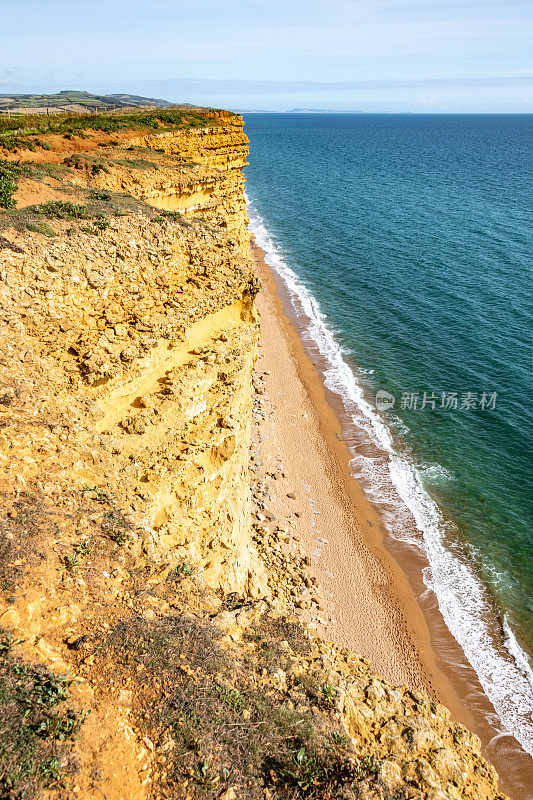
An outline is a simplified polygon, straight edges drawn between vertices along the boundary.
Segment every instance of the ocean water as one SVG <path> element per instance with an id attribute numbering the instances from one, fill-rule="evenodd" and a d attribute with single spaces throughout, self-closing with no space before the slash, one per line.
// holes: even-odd
<path id="1" fill-rule="evenodd" d="M 247 114 L 245 130 L 252 142 L 246 183 L 252 232 L 286 287 L 306 345 L 324 373 L 325 383 L 344 406 L 353 471 L 371 498 L 380 504 L 389 534 L 424 551 L 429 564 L 423 579 L 436 597 L 444 620 L 466 655 L 506 730 L 512 732 L 526 750 L 533 754 L 533 677 L 530 666 L 533 649 L 533 537 L 531 525 L 531 356 L 528 324 L 531 262 L 529 258 L 532 116 Z M 376 403 L 378 390 L 386 402 Z"/>

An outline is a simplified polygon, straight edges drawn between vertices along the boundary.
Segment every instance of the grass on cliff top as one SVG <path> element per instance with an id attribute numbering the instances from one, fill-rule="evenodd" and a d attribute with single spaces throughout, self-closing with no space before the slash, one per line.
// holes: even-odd
<path id="1" fill-rule="evenodd" d="M 20 231 L 29 230 L 47 237 L 54 237 L 59 233 L 52 225 L 42 218 L 78 221 L 87 220 L 92 223 L 79 228 L 85 233 L 97 235 L 109 226 L 109 218 L 123 216 L 133 213 L 141 213 L 154 222 L 162 224 L 168 221 L 177 222 L 183 227 L 189 227 L 191 223 L 180 212 L 160 210 L 129 194 L 89 188 L 84 189 L 69 182 L 67 175 L 74 170 L 86 170 L 92 175 L 107 171 L 115 162 L 136 169 L 158 169 L 158 165 L 145 159 L 110 160 L 106 158 L 91 156 L 85 153 L 72 155 L 62 164 L 44 164 L 29 162 L 0 162 L 0 231 L 12 227 Z M 51 177 L 59 181 L 63 192 L 86 196 L 88 205 L 66 201 L 53 201 L 17 209 L 14 198 L 19 180 L 24 177 L 39 182 L 47 177 Z M 200 217 L 194 217 L 194 221 L 211 232 L 219 233 L 217 227 Z M 132 150 L 145 152 L 145 148 L 127 148 Z M 66 234 L 71 235 L 75 229 L 69 228 Z"/>
<path id="2" fill-rule="evenodd" d="M 41 204 L 20 209 L 7 209 L 0 217 L 0 230 L 4 228 L 13 227 L 21 231 L 27 230 L 51 237 L 56 235 L 57 231 L 50 223 L 54 220 L 68 221 L 72 223 L 86 223 L 79 228 L 87 233 L 96 235 L 110 226 L 106 213 L 107 209 L 101 210 L 100 204 L 92 203 L 88 205 L 64 201 L 50 201 Z M 67 232 L 69 236 L 74 232 L 74 228 L 70 227 Z"/>
<path id="3" fill-rule="evenodd" d="M 43 174 L 42 169 L 32 170 L 29 166 L 12 163 L 13 168 L 4 172 L 0 163 L 0 231 L 13 228 L 22 232 L 29 230 L 50 238 L 62 233 L 69 236 L 78 231 L 92 235 L 98 235 L 109 227 L 113 219 L 133 214 L 141 214 L 156 223 L 177 222 L 183 227 L 189 227 L 190 223 L 178 212 L 162 211 L 129 194 L 93 189 L 84 189 L 67 184 L 61 189 L 67 192 L 71 191 L 76 195 L 83 195 L 87 202 L 52 201 L 16 209 L 13 198 L 16 191 L 18 179 L 23 176 L 38 180 Z M 55 224 L 56 220 L 63 224 L 66 220 L 71 223 L 65 231 L 64 224 L 59 230 Z M 60 170 L 54 170 L 54 177 L 59 177 Z"/>
<path id="4" fill-rule="evenodd" d="M 64 786 L 69 772 L 75 771 L 77 765 L 69 756 L 67 742 L 75 738 L 83 721 L 84 714 L 76 711 L 67 704 L 70 681 L 43 668 L 29 664 L 12 654 L 12 648 L 17 644 L 8 634 L 0 633 L 0 797 L 12 800 L 28 800 L 41 797 L 42 790 Z"/>
<path id="5" fill-rule="evenodd" d="M 0 148 L 10 151 L 14 151 L 33 142 L 33 146 L 42 146 L 39 141 L 33 141 L 28 137 L 51 133 L 75 134 L 88 130 L 111 133 L 129 129 L 149 131 L 180 128 L 187 129 L 216 123 L 215 118 L 207 116 L 210 109 L 204 111 L 196 110 L 187 111 L 182 108 L 169 108 L 138 111 L 117 111 L 94 115 L 90 114 L 78 114 L 38 115 L 30 116 L 24 115 L 0 117 Z"/>
<path id="6" fill-rule="evenodd" d="M 42 164 L 36 165 L 29 163 L 22 163 L 19 161 L 4 161 L 0 163 L 0 209 L 10 209 L 15 208 L 15 204 L 14 195 L 17 190 L 18 183 L 21 178 L 25 178 L 41 179 L 46 176 L 50 176 L 55 178 L 59 178 L 68 170 L 64 165 L 50 164 Z"/>
<path id="7" fill-rule="evenodd" d="M 242 800 L 327 800 L 356 798 L 362 781 L 374 786 L 378 777 L 380 763 L 369 757 L 357 758 L 342 731 L 332 703 L 324 698 L 317 686 L 311 698 L 300 684 L 301 703 L 291 703 L 285 690 L 277 688 L 271 674 L 289 667 L 296 652 L 304 656 L 309 652 L 309 641 L 298 623 L 270 618 L 253 625 L 249 638 L 256 648 L 240 661 L 222 645 L 220 631 L 209 620 L 188 613 L 149 621 L 139 617 L 122 620 L 94 644 L 95 666 L 104 687 L 112 680 L 118 689 L 122 685 L 133 690 L 132 722 L 142 736 L 148 737 L 154 748 L 154 773 L 160 776 L 158 788 L 175 799 L 214 800 L 231 787 Z"/>

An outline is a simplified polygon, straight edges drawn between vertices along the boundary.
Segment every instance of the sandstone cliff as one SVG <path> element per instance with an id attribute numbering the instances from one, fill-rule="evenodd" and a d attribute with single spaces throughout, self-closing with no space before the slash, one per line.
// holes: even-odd
<path id="1" fill-rule="evenodd" d="M 154 113 L 107 132 L 90 126 L 27 135 L 6 156 L 13 182 L 18 180 L 17 207 L 0 213 L 0 457 L 1 461 L 0 624 L 2 628 L 0 679 L 0 795 L 129 798 L 500 798 L 495 770 L 482 759 L 478 739 L 449 718 L 447 710 L 408 688 L 387 685 L 363 658 L 317 640 L 294 616 L 294 588 L 306 576 L 308 559 L 301 553 L 271 571 L 259 528 L 252 526 L 249 460 L 253 371 L 260 326 L 253 303 L 258 287 L 250 255 L 242 171 L 249 149 L 240 118 L 219 111 L 174 118 Z"/>

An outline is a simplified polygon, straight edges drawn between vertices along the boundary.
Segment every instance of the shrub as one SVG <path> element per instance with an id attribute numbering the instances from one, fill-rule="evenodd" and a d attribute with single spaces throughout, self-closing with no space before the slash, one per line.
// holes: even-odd
<path id="1" fill-rule="evenodd" d="M 17 184 L 13 178 L 13 173 L 6 165 L 0 164 L 0 207 L 8 209 L 10 208 L 14 208 L 16 204 L 13 198 L 13 196 L 17 188 Z"/>
<path id="2" fill-rule="evenodd" d="M 178 581 L 185 577 L 188 577 L 192 574 L 193 570 L 192 566 L 188 562 L 184 562 L 177 565 L 174 569 L 170 571 L 167 580 L 170 581 Z"/>
<path id="3" fill-rule="evenodd" d="M 237 712 L 242 711 L 245 707 L 246 703 L 244 698 L 240 692 L 236 689 L 222 684 L 215 684 L 215 690 L 220 700 L 229 708 Z"/>
<path id="4" fill-rule="evenodd" d="M 49 202 L 36 206 L 32 209 L 37 213 L 51 217 L 55 217 L 65 219 L 71 218 L 76 219 L 89 219 L 92 215 L 87 206 L 76 204 L 69 201 L 49 201 Z"/>
<path id="5" fill-rule="evenodd" d="M 26 227 L 29 230 L 50 237 L 54 237 L 56 234 L 52 227 L 48 223 L 41 221 L 37 223 L 27 223 Z"/>
<path id="6" fill-rule="evenodd" d="M 323 699 L 328 705 L 334 706 L 338 697 L 338 693 L 336 689 L 328 683 L 325 683 L 320 687 L 320 691 Z"/>
<path id="7" fill-rule="evenodd" d="M 0 138 L 0 148 L 1 148 L 9 152 L 13 152 L 22 148 L 32 150 L 36 149 L 34 143 L 16 135 L 7 135 Z"/>
<path id="8" fill-rule="evenodd" d="M 132 525 L 122 512 L 117 509 L 111 509 L 105 513 L 102 525 L 102 529 L 105 534 L 120 547 L 132 540 Z"/>
<path id="9" fill-rule="evenodd" d="M 90 191 L 90 197 L 93 199 L 105 201 L 111 201 L 111 195 L 109 192 L 102 190 L 95 189 Z"/>

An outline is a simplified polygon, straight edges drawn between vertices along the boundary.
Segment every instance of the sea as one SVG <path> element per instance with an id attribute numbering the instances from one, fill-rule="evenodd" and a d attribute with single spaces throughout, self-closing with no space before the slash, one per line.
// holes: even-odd
<path id="1" fill-rule="evenodd" d="M 353 473 L 371 500 L 379 505 L 388 536 L 425 555 L 424 582 L 495 710 L 503 731 L 509 732 L 533 755 L 533 553 L 531 476 L 532 458 L 532 360 L 530 336 L 532 115 L 244 114 L 251 150 L 246 176 L 250 227 L 290 301 L 304 344 L 321 370 L 326 387 L 343 410 L 344 434 L 350 453 Z"/>

